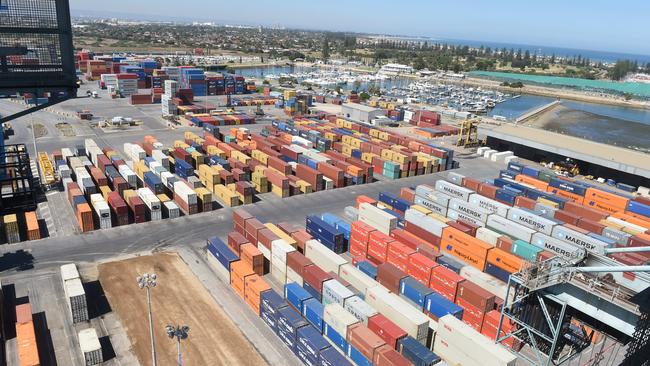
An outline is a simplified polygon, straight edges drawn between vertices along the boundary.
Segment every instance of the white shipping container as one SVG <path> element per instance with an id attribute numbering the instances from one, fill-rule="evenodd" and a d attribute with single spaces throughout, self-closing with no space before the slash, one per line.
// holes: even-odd
<path id="1" fill-rule="evenodd" d="M 60 165 L 58 168 L 58 172 L 60 179 L 71 178 L 72 171 L 71 170 L 68 166 L 69 165 Z"/>
<path id="2" fill-rule="evenodd" d="M 437 214 L 447 217 L 447 207 L 439 204 L 432 201 L 416 195 L 414 201 L 415 204 L 426 208 Z"/>
<path id="3" fill-rule="evenodd" d="M 603 253 L 608 244 L 597 239 L 581 233 L 564 226 L 558 225 L 554 228 L 552 235 L 555 238 L 578 247 L 583 248 L 589 252 L 599 254 Z"/>
<path id="4" fill-rule="evenodd" d="M 448 195 L 452 197 L 458 198 L 465 201 L 468 201 L 469 197 L 474 191 L 443 180 L 437 180 L 434 188 L 438 191 Z"/>
<path id="5" fill-rule="evenodd" d="M 557 222 L 537 215 L 531 212 L 517 207 L 514 207 L 509 210 L 508 215 L 508 219 L 539 232 L 543 233 L 547 235 L 551 235 L 554 226 L 557 225 Z"/>
<path id="6" fill-rule="evenodd" d="M 357 296 L 353 296 L 346 299 L 344 304 L 344 308 L 351 314 L 365 325 L 368 326 L 368 319 L 373 316 L 378 314 L 377 310 L 370 305 L 359 297 Z"/>
<path id="7" fill-rule="evenodd" d="M 483 223 L 484 224 L 487 220 L 487 218 L 491 212 L 488 211 L 472 203 L 465 201 L 460 200 L 456 198 L 452 198 L 449 203 L 449 209 L 466 215 L 473 218 L 475 220 Z"/>
<path id="8" fill-rule="evenodd" d="M 439 325 L 436 337 L 436 341 L 440 340 L 446 343 L 451 347 L 464 354 L 463 359 L 459 360 L 447 359 L 453 363 L 460 363 L 466 366 L 470 365 L 485 366 L 515 366 L 517 361 L 517 357 L 511 353 L 503 346 L 494 342 L 481 334 L 462 321 L 451 315 L 446 315 L 438 320 Z M 439 351 L 434 347 L 435 352 Z"/>
<path id="9" fill-rule="evenodd" d="M 396 295 L 390 292 L 385 288 L 381 286 L 377 286 L 369 289 L 365 297 L 365 301 L 379 312 L 388 318 L 422 344 L 426 344 L 428 330 L 429 318 L 410 304 Z"/>
<path id="10" fill-rule="evenodd" d="M 210 251 L 206 249 L 206 253 L 207 261 L 213 270 L 217 272 L 218 276 L 226 283 L 230 284 L 230 272 L 214 256 Z"/>
<path id="11" fill-rule="evenodd" d="M 433 202 L 443 207 L 447 208 L 449 204 L 449 201 L 452 197 L 444 193 L 438 191 L 434 188 L 427 185 L 420 185 L 416 187 L 416 195 L 425 199 Z"/>
<path id="12" fill-rule="evenodd" d="M 454 365 L 473 366 L 483 366 L 477 363 L 473 360 L 463 351 L 452 345 L 447 341 L 440 337 L 436 337 L 434 341 L 434 346 L 433 351 L 440 357 L 450 362 Z"/>
<path id="13" fill-rule="evenodd" d="M 283 286 L 286 282 L 286 264 L 283 268 L 282 265 L 283 264 L 271 263 L 270 269 L 271 275 L 279 284 Z"/>
<path id="14" fill-rule="evenodd" d="M 539 215 L 546 218 L 553 219 L 555 215 L 555 212 L 559 210 L 558 209 L 553 207 L 548 206 L 541 203 L 536 203 L 534 211 L 535 212 Z"/>
<path id="15" fill-rule="evenodd" d="M 72 157 L 76 156 L 75 155 L 70 148 L 62 148 L 61 151 L 62 159 L 68 161 L 68 158 Z"/>
<path id="16" fill-rule="evenodd" d="M 637 232 L 637 234 L 642 233 L 643 233 L 648 230 L 647 228 L 616 218 L 610 216 L 605 219 L 605 220 L 612 223 L 625 227 L 626 229 L 630 229 Z"/>
<path id="17" fill-rule="evenodd" d="M 326 247 L 317 240 L 313 239 L 306 241 L 304 250 L 306 257 L 326 272 L 333 272 L 338 274 L 340 267 L 348 262 L 343 258 Z"/>
<path id="18" fill-rule="evenodd" d="M 413 209 L 408 209 L 405 213 L 405 220 L 441 238 L 443 229 L 448 226 L 447 224 L 437 220 L 418 211 Z"/>
<path id="19" fill-rule="evenodd" d="M 504 151 L 506 152 L 501 152 L 493 154 L 490 158 L 491 158 L 491 161 L 496 162 L 503 162 L 505 159 L 506 158 L 514 155 L 515 154 L 511 151 Z"/>
<path id="20" fill-rule="evenodd" d="M 490 159 L 493 154 L 498 153 L 498 151 L 496 150 L 491 149 L 484 152 L 483 157 L 487 159 Z"/>
<path id="21" fill-rule="evenodd" d="M 322 289 L 322 302 L 324 306 L 331 303 L 337 303 L 343 306 L 345 302 L 345 300 L 355 295 L 354 293 L 344 286 L 338 281 L 334 279 L 323 282 Z"/>
<path id="22" fill-rule="evenodd" d="M 359 208 L 359 220 L 373 227 L 387 235 L 389 235 L 391 230 L 395 229 L 397 225 L 397 218 L 394 216 L 368 203 L 362 203 Z"/>
<path id="23" fill-rule="evenodd" d="M 137 190 L 138 195 L 143 201 L 148 209 L 150 216 L 151 221 L 157 221 L 162 219 L 162 212 L 161 203 L 159 199 L 150 189 L 145 187 L 146 188 L 141 188 Z"/>
<path id="24" fill-rule="evenodd" d="M 334 188 L 333 184 L 333 180 L 326 177 L 323 177 L 323 178 L 325 185 L 325 190 L 330 190 Z"/>
<path id="25" fill-rule="evenodd" d="M 162 204 L 163 213 L 165 218 L 169 218 L 171 219 L 180 217 L 180 210 L 178 206 L 175 202 L 171 201 L 167 201 Z"/>
<path id="26" fill-rule="evenodd" d="M 265 258 L 270 261 L 272 258 L 271 254 L 271 250 L 263 245 L 261 242 L 258 242 L 257 246 L 258 248 L 262 253 Z"/>
<path id="27" fill-rule="evenodd" d="M 460 220 L 465 221 L 478 226 L 483 227 L 485 226 L 485 223 L 473 217 L 463 213 L 450 209 L 449 208 L 447 216 L 448 218 L 456 221 Z"/>
<path id="28" fill-rule="evenodd" d="M 451 182 L 457 185 L 461 186 L 465 177 L 465 176 L 455 172 L 449 172 L 447 176 L 447 179 Z"/>
<path id="29" fill-rule="evenodd" d="M 352 264 L 346 264 L 341 266 L 338 274 L 342 280 L 346 281 L 362 294 L 366 293 L 368 289 L 373 287 L 378 286 L 378 283 L 373 279 L 362 272 Z"/>
<path id="30" fill-rule="evenodd" d="M 180 197 L 182 200 L 190 205 L 197 204 L 198 200 L 196 193 L 188 184 L 183 181 L 174 181 L 174 194 Z"/>
<path id="31" fill-rule="evenodd" d="M 164 167 L 169 170 L 169 160 L 168 156 L 164 154 L 161 150 L 152 150 L 152 157 L 159 163 Z"/>
<path id="32" fill-rule="evenodd" d="M 498 245 L 497 244 L 498 240 L 502 235 L 494 231 L 484 227 L 482 227 L 477 229 L 476 238 L 494 246 Z"/>
<path id="33" fill-rule="evenodd" d="M 78 337 L 81 351 L 86 366 L 90 366 L 99 364 L 103 362 L 103 358 L 102 349 L 100 342 L 95 329 L 93 328 L 90 328 L 82 330 L 78 333 Z"/>
<path id="34" fill-rule="evenodd" d="M 340 335 L 344 338 L 347 338 L 347 330 L 349 326 L 354 324 L 359 323 L 359 320 L 347 311 L 340 305 L 335 303 L 324 306 L 323 317 L 323 321 Z"/>
<path id="35" fill-rule="evenodd" d="M 79 157 L 73 156 L 71 158 L 70 156 L 68 163 L 70 167 L 73 171 L 77 168 L 79 167 L 83 167 L 84 166 L 82 161 Z"/>
<path id="36" fill-rule="evenodd" d="M 277 239 L 272 241 L 271 250 L 271 262 L 282 268 L 286 270 L 286 258 L 287 254 L 297 250 L 292 246 L 284 239 Z"/>
<path id="37" fill-rule="evenodd" d="M 135 188 L 137 188 L 137 176 L 133 170 L 125 164 L 123 164 L 118 167 L 118 170 L 121 176 L 126 180 L 130 187 Z"/>
<path id="38" fill-rule="evenodd" d="M 468 265 L 461 268 L 460 275 L 464 278 L 478 285 L 482 288 L 501 299 L 505 299 L 507 289 L 507 285 L 502 281 L 488 274 L 483 272 L 476 268 Z M 511 291 L 509 295 L 509 304 L 514 300 L 514 291 Z"/>
<path id="39" fill-rule="evenodd" d="M 90 195 L 90 201 L 92 205 L 94 205 L 99 202 L 105 202 L 105 200 L 102 195 L 103 194 L 97 193 Z"/>
<path id="40" fill-rule="evenodd" d="M 556 254 L 562 257 L 570 259 L 580 256 L 584 255 L 584 249 L 578 247 L 573 244 L 566 243 L 566 242 L 541 233 L 537 233 L 532 236 L 531 244 L 532 244 L 540 248 Z"/>
<path id="41" fill-rule="evenodd" d="M 629 240 L 632 235 L 628 233 L 609 227 L 605 227 L 602 232 L 603 236 L 616 241 L 617 243 L 622 245 L 627 246 L 629 242 Z"/>
<path id="42" fill-rule="evenodd" d="M 62 281 L 64 282 L 68 280 L 80 278 L 80 276 L 78 272 L 77 267 L 74 263 L 70 263 L 61 266 L 60 269 Z"/>
<path id="43" fill-rule="evenodd" d="M 474 205 L 481 208 L 486 211 L 500 215 L 498 216 L 507 217 L 508 210 L 512 207 L 497 201 L 481 195 L 476 193 L 470 195 L 469 202 Z"/>
<path id="44" fill-rule="evenodd" d="M 294 282 L 295 282 L 301 286 L 303 286 L 304 282 L 303 278 L 295 271 L 291 268 L 287 266 L 286 271 L 286 279 L 287 283 Z"/>
<path id="45" fill-rule="evenodd" d="M 84 289 L 80 279 L 76 278 L 64 282 L 64 290 L 71 314 L 73 323 L 77 323 L 89 320 L 86 297 Z"/>
<path id="46" fill-rule="evenodd" d="M 99 223 L 100 229 L 107 229 L 112 227 L 111 212 L 110 208 L 107 202 L 102 200 L 95 203 L 93 203 L 93 208 L 96 215 Z"/>
<path id="47" fill-rule="evenodd" d="M 516 223 L 503 217 L 499 216 L 495 214 L 493 214 L 488 217 L 487 226 L 489 228 L 496 231 L 512 237 L 518 239 L 529 242 L 536 231 L 529 228 Z"/>

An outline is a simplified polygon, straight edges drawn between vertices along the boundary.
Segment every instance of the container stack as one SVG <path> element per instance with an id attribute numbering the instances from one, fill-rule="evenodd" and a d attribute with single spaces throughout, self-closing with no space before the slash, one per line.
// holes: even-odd
<path id="1" fill-rule="evenodd" d="M 68 264 L 61 266 L 61 274 L 64 290 L 70 311 L 73 323 L 88 321 L 89 319 L 86 297 L 85 292 L 76 265 L 72 264 Z"/>
<path id="2" fill-rule="evenodd" d="M 103 361 L 103 357 L 101 345 L 98 338 L 96 330 L 93 328 L 90 328 L 79 331 L 78 336 L 80 347 L 81 353 L 86 365 L 88 366 L 101 364 Z"/>
<path id="3" fill-rule="evenodd" d="M 38 347 L 32 315 L 32 309 L 30 304 L 27 303 L 16 306 L 15 310 L 16 314 L 16 321 L 15 325 L 16 333 L 16 344 L 18 361 L 20 365 L 33 366 L 41 365 L 38 351 Z"/>
<path id="4" fill-rule="evenodd" d="M 137 190 L 138 197 L 144 202 L 147 209 L 147 219 L 151 221 L 156 221 L 162 219 L 162 212 L 160 200 L 158 198 L 149 188 L 141 188 Z"/>
<path id="5" fill-rule="evenodd" d="M 102 229 L 112 228 L 111 210 L 108 204 L 101 194 L 92 194 L 90 197 L 91 203 L 94 210 L 94 220 L 97 224 L 96 226 Z"/>
<path id="6" fill-rule="evenodd" d="M 164 93 L 161 98 L 162 116 L 171 116 L 176 115 L 177 111 L 173 99 L 178 92 L 179 88 L 178 82 L 174 80 L 166 80 L 164 86 Z"/>
<path id="7" fill-rule="evenodd" d="M 11 244 L 12 243 L 16 243 L 20 242 L 20 232 L 17 218 L 17 214 L 10 214 L 3 217 L 4 230 L 6 237 L 7 242 Z"/>

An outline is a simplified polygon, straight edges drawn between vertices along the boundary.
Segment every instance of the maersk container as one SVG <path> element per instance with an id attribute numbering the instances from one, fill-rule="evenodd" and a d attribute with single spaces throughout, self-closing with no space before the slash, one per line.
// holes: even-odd
<path id="1" fill-rule="evenodd" d="M 452 197 L 458 198 L 465 201 L 468 201 L 469 197 L 474 191 L 471 190 L 452 183 L 441 180 L 437 180 L 434 188 L 438 191 L 448 195 Z"/>
<path id="2" fill-rule="evenodd" d="M 584 249 L 579 248 L 574 245 L 550 236 L 540 233 L 535 233 L 532 237 L 531 243 L 537 247 L 555 254 L 568 259 L 573 259 L 584 253 Z"/>
<path id="3" fill-rule="evenodd" d="M 597 254 L 601 254 L 608 245 L 604 242 L 564 226 L 557 225 L 553 231 L 553 237 L 567 243 L 575 245 L 588 251 L 589 252 Z"/>
<path id="4" fill-rule="evenodd" d="M 327 348 L 329 349 L 322 350 L 320 354 L 319 360 L 317 366 L 353 366 L 353 364 L 342 354 L 334 348 Z"/>
<path id="5" fill-rule="evenodd" d="M 305 256 L 322 269 L 327 272 L 333 272 L 338 274 L 341 266 L 347 263 L 346 260 L 318 241 L 313 239 L 307 241 L 304 248 Z"/>
<path id="6" fill-rule="evenodd" d="M 425 307 L 425 297 L 434 291 L 429 288 L 418 281 L 410 277 L 404 277 L 400 282 L 400 296 L 406 299 L 413 304 L 413 305 L 421 310 Z"/>
<path id="7" fill-rule="evenodd" d="M 277 334 L 277 330 L 278 312 L 282 309 L 288 307 L 288 305 L 282 297 L 278 293 L 271 289 L 266 291 L 265 291 L 260 294 L 260 310 L 261 308 L 260 316 L 271 329 Z"/>
<path id="8" fill-rule="evenodd" d="M 529 228 L 516 223 L 503 217 L 494 214 L 490 215 L 487 221 L 487 227 L 493 230 L 504 234 L 516 239 L 519 239 L 530 243 L 532 236 L 536 231 Z"/>
<path id="9" fill-rule="evenodd" d="M 320 352 L 332 346 L 329 343 L 316 328 L 310 325 L 299 328 L 297 334 L 297 339 L 296 354 L 301 361 L 306 365 L 317 365 L 320 353 Z"/>
<path id="10" fill-rule="evenodd" d="M 286 307 L 278 311 L 278 333 L 285 343 L 291 350 L 295 352 L 295 347 L 298 329 L 309 325 L 299 312 L 290 307 Z M 283 332 L 285 336 L 282 336 Z"/>
<path id="11" fill-rule="evenodd" d="M 372 360 L 368 360 L 357 348 L 348 343 L 347 345 L 346 354 L 357 366 L 372 366 Z"/>
<path id="12" fill-rule="evenodd" d="M 403 338 L 398 341 L 397 351 L 408 360 L 413 363 L 414 366 L 429 366 L 437 364 L 441 360 L 440 357 L 428 349 L 414 338 L 409 336 L 410 337 Z M 471 348 L 471 345 L 467 346 Z"/>
<path id="13" fill-rule="evenodd" d="M 357 264 L 357 268 L 364 274 L 373 279 L 377 279 L 377 267 L 373 265 L 373 264 L 369 262 L 364 260 L 365 261 L 359 261 Z"/>
<path id="14" fill-rule="evenodd" d="M 619 244 L 624 245 L 628 245 L 630 238 L 632 235 L 628 233 L 612 228 L 606 226 L 603 230 L 602 235 L 617 242 Z"/>
<path id="15" fill-rule="evenodd" d="M 558 224 L 557 220 L 552 220 L 544 218 L 528 210 L 520 208 L 514 207 L 508 211 L 507 218 L 517 223 L 547 235 L 551 235 L 554 226 Z"/>
<path id="16" fill-rule="evenodd" d="M 458 319 L 462 319 L 463 311 L 462 307 L 449 300 L 443 296 L 435 292 L 431 292 L 426 296 L 424 305 L 424 309 L 429 313 L 434 316 L 436 320 L 446 315 L 450 314 L 458 318 Z"/>
<path id="17" fill-rule="evenodd" d="M 442 230 L 449 225 L 444 223 L 413 209 L 408 209 L 405 214 L 405 220 L 417 226 L 438 237 L 442 237 Z"/>
<path id="18" fill-rule="evenodd" d="M 605 236 L 590 232 L 587 235 L 600 241 L 606 243 L 606 244 L 608 247 L 612 247 L 616 245 L 616 241 L 612 239 L 605 237 Z"/>
<path id="19" fill-rule="evenodd" d="M 448 209 L 446 207 L 432 201 L 416 195 L 414 202 L 417 205 L 419 205 L 424 207 L 430 210 L 435 213 L 446 217 Z"/>
<path id="20" fill-rule="evenodd" d="M 631 200 L 628 205 L 627 210 L 633 213 L 644 216 L 650 218 L 650 205 L 643 204 L 639 202 Z"/>
<path id="21" fill-rule="evenodd" d="M 542 249 L 536 246 L 524 241 L 520 240 L 516 240 L 512 245 L 511 252 L 516 255 L 530 262 L 535 262 L 538 256 Z"/>
<path id="22" fill-rule="evenodd" d="M 345 300 L 354 296 L 354 293 L 347 288 L 338 281 L 334 279 L 323 282 L 322 299 L 323 306 L 332 303 L 337 303 L 340 305 L 344 306 Z"/>
<path id="23" fill-rule="evenodd" d="M 424 185 L 420 185 L 415 188 L 416 196 L 423 198 L 446 208 L 448 207 L 449 201 L 452 197 L 444 193 L 438 191 L 428 186 Z"/>
<path id="24" fill-rule="evenodd" d="M 387 235 L 389 235 L 391 230 L 393 230 L 397 227 L 397 223 L 398 219 L 396 217 L 385 212 L 379 208 L 368 203 L 362 203 L 359 207 L 359 220 L 373 227 Z"/>
<path id="25" fill-rule="evenodd" d="M 346 281 L 350 284 L 363 296 L 366 292 L 368 288 L 378 286 L 377 282 L 374 280 L 376 277 L 376 267 L 372 266 L 368 261 L 367 263 L 369 267 L 372 267 L 372 272 L 375 277 L 373 277 L 360 270 L 361 269 L 355 267 L 351 264 L 346 264 L 340 267 L 339 276 L 342 280 Z"/>
<path id="26" fill-rule="evenodd" d="M 358 296 L 353 296 L 345 300 L 344 308 L 356 318 L 360 321 L 367 326 L 369 318 L 377 314 L 377 310 L 372 307 Z"/>
<path id="27" fill-rule="evenodd" d="M 486 211 L 497 214 L 504 217 L 506 216 L 509 208 L 511 207 L 498 201 L 489 198 L 476 193 L 471 195 L 468 202 Z"/>
<path id="28" fill-rule="evenodd" d="M 287 302 L 294 307 L 297 311 L 302 312 L 303 310 L 303 303 L 313 297 L 302 287 L 295 282 L 293 283 L 287 283 L 284 287 L 284 295 Z"/>
<path id="29" fill-rule="evenodd" d="M 379 312 L 388 318 L 414 338 L 423 344 L 426 343 L 429 325 L 428 317 L 404 300 L 380 286 L 369 288 L 365 297 L 365 301 Z"/>
<path id="30" fill-rule="evenodd" d="M 303 301 L 303 308 L 302 313 L 304 318 L 317 329 L 322 333 L 324 325 L 323 317 L 324 307 L 320 302 L 313 298 Z"/>
<path id="31" fill-rule="evenodd" d="M 449 208 L 447 215 L 448 218 L 455 221 L 465 221 L 472 224 L 477 226 L 484 227 L 485 223 L 467 214 L 450 209 Z"/>
<path id="32" fill-rule="evenodd" d="M 464 201 L 454 198 L 450 200 L 449 209 L 456 211 L 463 214 L 467 215 L 475 220 L 485 223 L 490 212 L 470 202 Z"/>

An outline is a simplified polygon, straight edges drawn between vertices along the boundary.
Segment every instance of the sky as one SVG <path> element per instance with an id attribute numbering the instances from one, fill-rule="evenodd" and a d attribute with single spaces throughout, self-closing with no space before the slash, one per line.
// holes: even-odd
<path id="1" fill-rule="evenodd" d="M 69 0 L 73 14 L 80 14 L 91 9 L 94 15 L 112 12 L 145 15 L 150 19 L 172 17 L 256 25 L 279 25 L 291 28 L 298 28 L 422 36 L 446 39 L 456 39 L 560 47 L 650 55 L 650 27 L 647 26 L 650 12 L 650 1 L 638 0 L 545 0 L 541 1 L 509 0 L 332 0 L 325 1 L 313 0 L 245 0 L 241 1 L 197 0 Z"/>

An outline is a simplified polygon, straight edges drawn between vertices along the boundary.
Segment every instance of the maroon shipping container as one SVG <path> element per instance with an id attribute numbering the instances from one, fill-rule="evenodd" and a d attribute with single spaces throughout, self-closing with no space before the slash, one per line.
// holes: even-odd
<path id="1" fill-rule="evenodd" d="M 374 358 L 372 362 L 373 366 L 412 366 L 413 364 L 403 356 L 394 349 L 387 345 L 383 345 L 375 350 Z"/>
<path id="2" fill-rule="evenodd" d="M 282 223 L 277 223 L 276 226 L 282 230 L 284 232 L 289 235 L 293 234 L 294 232 L 299 231 L 299 228 L 295 227 L 294 225 L 287 222 L 280 222 Z"/>
<path id="3" fill-rule="evenodd" d="M 310 259 L 306 258 L 303 254 L 296 251 L 288 253 L 286 259 L 287 263 L 287 267 L 291 268 L 294 271 L 302 278 L 304 274 L 304 269 L 308 266 L 313 265 L 313 263 Z"/>
<path id="4" fill-rule="evenodd" d="M 581 218 L 578 222 L 577 225 L 579 227 L 586 230 L 600 235 L 605 228 L 606 226 L 597 222 L 585 218 Z"/>
<path id="5" fill-rule="evenodd" d="M 404 187 L 400 189 L 400 198 L 401 198 L 411 203 L 413 203 L 415 198 L 415 190 L 414 190 L 410 188 Z"/>
<path id="6" fill-rule="evenodd" d="M 650 198 L 641 196 L 636 196 L 638 197 L 633 198 L 633 201 L 635 201 L 645 205 L 650 205 Z"/>
<path id="7" fill-rule="evenodd" d="M 146 206 L 140 197 L 133 196 L 129 198 L 128 203 L 130 210 L 131 221 L 134 223 L 142 223 L 146 221 Z"/>
<path id="8" fill-rule="evenodd" d="M 493 199 L 495 199 L 497 190 L 499 188 L 495 186 L 487 183 L 483 183 L 479 185 L 478 193 L 486 197 Z"/>
<path id="9" fill-rule="evenodd" d="M 281 146 L 280 149 L 280 153 L 285 156 L 286 156 L 295 161 L 297 161 L 300 154 L 300 153 L 297 152 L 293 150 L 286 146 Z"/>
<path id="10" fill-rule="evenodd" d="M 120 193 L 115 191 L 108 194 L 107 201 L 112 211 L 113 225 L 117 226 L 128 225 L 129 223 L 129 208 L 126 203 L 120 195 Z"/>
<path id="11" fill-rule="evenodd" d="M 130 187 L 127 181 L 122 177 L 118 177 L 114 179 L 113 180 L 111 186 L 112 190 L 115 191 L 119 192 L 120 196 L 122 196 L 124 190 L 130 189 Z"/>
<path id="12" fill-rule="evenodd" d="M 636 247 L 645 247 L 650 246 L 650 240 L 647 240 L 638 236 L 631 236 L 629 240 L 629 245 L 627 246 Z M 638 254 L 650 259 L 650 252 L 638 252 Z"/>
<path id="13" fill-rule="evenodd" d="M 319 266 L 314 265 L 308 266 L 304 268 L 303 276 L 303 280 L 307 283 L 320 294 L 322 294 L 322 288 L 323 282 L 331 279 L 331 276 L 320 268 Z"/>
<path id="14" fill-rule="evenodd" d="M 348 327 L 347 341 L 369 360 L 373 360 L 375 351 L 378 348 L 386 344 L 381 338 L 362 323 L 356 323 Z"/>
<path id="15" fill-rule="evenodd" d="M 498 238 L 497 242 L 496 247 L 510 253 L 512 249 L 513 241 L 512 239 L 506 236 L 502 236 Z"/>
<path id="16" fill-rule="evenodd" d="M 173 198 L 174 202 L 178 205 L 181 211 L 186 215 L 193 215 L 198 213 L 199 211 L 199 207 L 198 203 L 190 204 L 189 204 L 181 197 L 174 193 Z"/>
<path id="17" fill-rule="evenodd" d="M 228 233 L 227 239 L 227 243 L 230 248 L 239 256 L 241 256 L 241 246 L 250 243 L 245 236 L 235 231 Z"/>
<path id="18" fill-rule="evenodd" d="M 337 188 L 341 187 L 343 183 L 344 171 L 337 167 L 333 165 L 326 163 L 318 163 L 317 167 L 320 172 L 326 177 L 330 179 L 334 182 L 334 186 Z"/>
<path id="19" fill-rule="evenodd" d="M 455 221 L 451 221 L 447 222 L 447 225 L 460 231 L 466 234 L 474 236 L 471 233 L 472 229 L 468 226 L 463 223 Z"/>
<path id="20" fill-rule="evenodd" d="M 605 213 L 596 209 L 591 208 L 587 206 L 573 202 L 566 202 L 563 207 L 563 210 L 566 212 L 571 213 L 577 216 L 586 218 L 593 221 L 598 222 L 606 218 L 609 215 Z"/>
<path id="21" fill-rule="evenodd" d="M 478 225 L 472 222 L 467 221 L 464 219 L 460 219 L 459 218 L 458 223 L 464 226 L 469 228 L 470 230 L 468 234 L 475 237 L 477 231 L 481 226 Z"/>
<path id="22" fill-rule="evenodd" d="M 298 164 L 296 168 L 296 176 L 301 179 L 311 184 L 313 191 L 319 191 L 323 189 L 324 185 L 323 174 L 314 169 L 302 164 Z"/>
<path id="23" fill-rule="evenodd" d="M 262 245 L 270 251 L 272 248 L 271 242 L 275 240 L 280 239 L 278 236 L 269 229 L 265 227 L 258 231 L 257 241 L 258 245 Z M 253 235 L 247 232 L 247 239 L 249 239 L 250 241 L 249 235 Z"/>
<path id="24" fill-rule="evenodd" d="M 399 294 L 400 282 L 403 278 L 407 277 L 407 274 L 392 264 L 388 263 L 384 263 L 377 266 L 377 282 L 386 287 L 390 291 Z"/>
<path id="25" fill-rule="evenodd" d="M 425 245 L 419 245 L 417 248 L 417 252 L 434 261 L 437 262 L 439 257 L 443 256 L 441 255 L 436 248 L 428 244 L 423 244 Z"/>
<path id="26" fill-rule="evenodd" d="M 274 169 L 266 169 L 265 171 L 265 175 L 267 178 L 268 182 L 274 185 L 283 189 L 288 189 L 289 187 L 289 181 L 287 177 L 278 172 L 273 170 Z"/>
<path id="27" fill-rule="evenodd" d="M 515 206 L 528 209 L 530 210 L 534 210 L 537 202 L 536 201 L 526 197 L 522 196 L 517 196 L 515 200 Z"/>
<path id="28" fill-rule="evenodd" d="M 477 191 L 478 191 L 481 184 L 482 183 L 478 180 L 466 177 L 464 177 L 463 180 L 463 186 L 476 192 Z"/>
<path id="29" fill-rule="evenodd" d="M 141 144 L 141 146 L 147 155 L 148 156 L 152 156 L 152 152 L 154 149 L 154 148 L 153 144 L 146 142 L 145 142 Z"/>
<path id="30" fill-rule="evenodd" d="M 410 222 L 406 220 L 405 225 L 405 230 L 410 233 L 418 237 L 437 248 L 440 248 L 440 243 L 441 239 L 437 236 Z"/>
<path id="31" fill-rule="evenodd" d="M 249 182 L 245 181 L 240 181 L 235 183 L 235 187 L 237 192 L 245 196 L 251 196 L 254 194 L 255 190 L 254 186 Z"/>
<path id="32" fill-rule="evenodd" d="M 469 280 L 466 280 L 458 284 L 457 299 L 462 298 L 470 304 L 477 307 L 485 312 L 492 310 L 494 305 L 494 301 L 495 295 L 482 288 Z"/>
<path id="33" fill-rule="evenodd" d="M 368 328 L 376 334 L 388 345 L 394 349 L 397 347 L 397 343 L 400 339 L 405 338 L 408 334 L 402 329 L 385 316 L 381 314 L 376 314 L 368 319 Z"/>
<path id="34" fill-rule="evenodd" d="M 559 210 L 554 213 L 554 218 L 557 220 L 576 226 L 581 218 L 580 216 L 570 212 L 562 210 Z"/>
<path id="35" fill-rule="evenodd" d="M 224 169 L 219 171 L 219 175 L 223 185 L 232 184 L 234 181 L 233 174 L 230 172 Z"/>
<path id="36" fill-rule="evenodd" d="M 190 164 L 192 164 L 192 155 L 185 150 L 180 148 L 175 148 L 172 152 L 172 154 L 175 159 L 179 159 L 184 161 Z"/>
<path id="37" fill-rule="evenodd" d="M 260 221 L 255 218 L 250 219 L 246 220 L 245 231 L 246 229 L 246 235 L 245 235 L 249 242 L 254 243 L 258 243 L 258 232 L 261 230 L 266 228 Z M 270 242 L 269 247 L 270 249 Z"/>
<path id="38" fill-rule="evenodd" d="M 267 160 L 267 164 L 269 168 L 272 168 L 278 171 L 284 175 L 288 175 L 291 174 L 291 165 L 278 158 L 271 156 L 269 156 Z"/>

